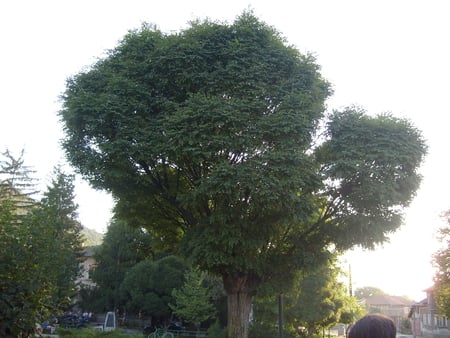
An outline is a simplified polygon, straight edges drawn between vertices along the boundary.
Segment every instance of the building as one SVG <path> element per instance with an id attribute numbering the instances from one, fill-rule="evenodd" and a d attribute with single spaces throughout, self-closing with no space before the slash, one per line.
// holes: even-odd
<path id="1" fill-rule="evenodd" d="M 450 328 L 449 323 L 446 317 L 440 313 L 434 298 L 433 291 L 433 287 L 426 290 L 427 297 L 423 300 L 412 305 L 409 314 L 412 324 L 412 330 L 414 337 L 439 338 L 450 338 Z"/>
<path id="2" fill-rule="evenodd" d="M 408 317 L 411 307 L 415 302 L 403 297 L 386 295 L 382 295 L 377 295 L 371 296 L 367 298 L 362 301 L 362 305 L 364 305 L 368 313 L 378 313 L 383 314 L 393 319 L 398 331 L 400 331 L 403 327 L 402 322 L 406 320 L 407 321 Z"/>
<path id="3" fill-rule="evenodd" d="M 83 253 L 80 259 L 80 265 L 81 275 L 77 281 L 77 285 L 81 288 L 82 287 L 94 287 L 95 283 L 92 281 L 91 274 L 96 267 L 96 263 L 94 257 L 95 248 L 98 246 L 88 246 L 84 248 Z"/>

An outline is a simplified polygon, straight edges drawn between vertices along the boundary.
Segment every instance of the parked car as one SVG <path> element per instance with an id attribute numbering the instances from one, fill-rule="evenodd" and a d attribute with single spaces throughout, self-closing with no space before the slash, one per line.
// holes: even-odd
<path id="1" fill-rule="evenodd" d="M 88 320 L 88 319 L 81 316 L 77 314 L 72 313 L 68 313 L 58 318 L 58 321 L 61 327 L 66 328 L 81 328 L 86 327 Z"/>

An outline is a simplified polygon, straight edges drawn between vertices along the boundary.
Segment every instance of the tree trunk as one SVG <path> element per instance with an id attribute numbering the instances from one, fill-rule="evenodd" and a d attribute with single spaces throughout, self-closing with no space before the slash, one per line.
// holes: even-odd
<path id="1" fill-rule="evenodd" d="M 228 323 L 227 327 L 228 333 L 228 338 L 248 338 L 249 325 L 250 319 L 250 314 L 252 303 L 252 299 L 259 281 L 255 276 L 245 275 L 234 276 L 228 275 L 223 276 L 224 286 L 227 293 L 228 309 Z"/>

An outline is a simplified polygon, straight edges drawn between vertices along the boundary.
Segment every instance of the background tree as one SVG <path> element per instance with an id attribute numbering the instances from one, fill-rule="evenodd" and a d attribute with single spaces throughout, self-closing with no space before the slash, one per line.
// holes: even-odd
<path id="1" fill-rule="evenodd" d="M 315 273 L 307 275 L 301 282 L 299 289 L 300 293 L 294 299 L 288 298 L 291 301 L 295 301 L 295 307 L 293 310 L 296 320 L 294 320 L 294 327 L 305 327 L 306 333 L 305 337 L 311 337 L 317 334 L 324 329 L 339 322 L 339 311 L 343 304 L 343 296 L 341 291 L 342 287 L 335 289 L 336 285 L 332 279 L 333 277 L 329 276 L 327 271 L 322 270 Z"/>
<path id="2" fill-rule="evenodd" d="M 68 305 L 68 298 L 73 295 L 78 269 L 78 251 L 80 247 L 78 225 L 75 221 L 76 213 L 76 206 L 73 201 L 73 191 L 72 178 L 63 174 L 59 169 L 55 171 L 51 184 L 44 193 L 40 203 L 30 197 L 29 191 L 35 191 L 30 185 L 29 168 L 22 170 L 23 160 L 14 160 L 8 152 L 2 163 L 2 177 L 0 188 L 0 337 L 27 336 L 34 331 L 35 322 L 44 319 L 50 313 L 56 313 Z M 25 189 L 26 193 L 21 194 L 21 189 Z"/>
<path id="3" fill-rule="evenodd" d="M 355 298 L 350 296 L 345 286 L 340 280 L 342 272 L 334 263 L 330 262 L 319 267 L 298 273 L 294 282 L 283 292 L 284 336 L 289 337 L 305 336 L 309 337 L 317 335 L 322 330 L 339 323 L 349 324 L 361 317 L 364 311 Z M 278 296 L 270 287 L 259 291 L 254 306 L 254 313 L 250 337 L 277 336 L 278 332 Z"/>
<path id="4" fill-rule="evenodd" d="M 78 206 L 74 201 L 74 175 L 70 175 L 63 172 L 61 168 L 57 166 L 53 173 L 51 181 L 40 202 L 40 207 L 34 211 L 34 225 L 43 224 L 50 229 L 48 231 L 48 236 L 43 244 L 47 247 L 50 254 L 46 259 L 39 264 L 44 265 L 47 273 L 54 275 L 56 288 L 53 298 L 55 308 L 62 309 L 69 306 L 71 301 L 75 297 L 77 292 L 76 281 L 80 274 L 79 260 L 82 250 L 83 239 L 81 233 L 82 227 L 77 219 L 78 215 L 77 212 Z"/>
<path id="5" fill-rule="evenodd" d="M 47 272 L 45 268 L 47 265 L 41 263 L 47 261 L 51 255 L 46 246 L 49 233 L 48 229 L 40 223 L 34 223 L 31 216 L 23 215 L 18 219 L 16 211 L 7 199 L 2 201 L 0 219 L 0 336 L 7 337 L 27 336 L 32 333 L 35 321 L 42 315 L 48 314 L 52 307 L 52 295 L 56 290 L 56 286 L 53 282 L 53 275 L 52 271 Z"/>
<path id="6" fill-rule="evenodd" d="M 48 233 L 47 229 L 42 223 L 35 227 L 30 216 L 33 207 L 37 207 L 30 192 L 35 190 L 33 179 L 29 176 L 30 170 L 25 166 L 22 157 L 16 159 L 8 151 L 3 153 L 0 162 L 1 171 L 0 176 L 0 336 L 5 337 L 27 336 L 33 332 L 35 320 L 41 315 L 48 312 L 51 295 L 54 290 L 54 286 L 51 282 L 50 275 L 45 275 L 45 269 L 40 263 L 48 258 L 49 253 L 45 244 Z M 23 195 L 20 189 L 24 189 Z"/>
<path id="7" fill-rule="evenodd" d="M 439 238 L 443 246 L 433 255 L 433 263 L 436 268 L 436 272 L 434 276 L 434 289 L 433 291 L 436 302 L 440 310 L 448 317 L 450 316 L 450 277 L 449 273 L 450 251 L 450 225 L 439 229 Z M 447 211 L 443 216 L 447 221 L 448 224 L 450 224 L 450 211 Z"/>
<path id="8" fill-rule="evenodd" d="M 402 318 L 400 322 L 399 332 L 400 332 L 407 335 L 413 335 L 412 328 L 412 324 L 410 318 Z"/>
<path id="9" fill-rule="evenodd" d="M 159 323 L 164 324 L 170 319 L 172 313 L 168 304 L 175 302 L 172 291 L 181 287 L 184 283 L 184 274 L 187 268 L 183 260 L 175 256 L 168 256 L 156 261 L 145 260 L 139 263 L 129 270 L 123 283 L 125 289 L 129 295 L 127 306 L 127 310 L 133 313 L 140 313 L 151 317 L 153 324 Z"/>
<path id="10" fill-rule="evenodd" d="M 252 297 L 260 283 L 291 277 L 293 271 L 317 264 L 327 257 L 327 249 L 335 245 L 341 251 L 356 245 L 370 248 L 386 239 L 401 223 L 402 208 L 410 202 L 419 184 L 418 168 L 426 151 L 420 132 L 407 121 L 390 116 L 368 117 L 363 110 L 353 108 L 333 113 L 329 118 L 322 136 L 314 138 L 324 117 L 325 101 L 331 91 L 328 83 L 322 78 L 314 58 L 288 46 L 277 31 L 259 20 L 251 13 L 244 13 L 231 24 L 208 22 L 193 22 L 189 28 L 176 34 L 167 35 L 147 25 L 126 35 L 116 48 L 89 69 L 68 80 L 60 114 L 66 135 L 63 143 L 68 159 L 95 187 L 111 191 L 117 200 L 117 214 L 133 223 L 150 227 L 166 244 L 175 245 L 201 269 L 222 277 L 228 297 L 228 337 L 247 337 Z"/>
<path id="11" fill-rule="evenodd" d="M 37 192 L 36 189 L 36 180 L 34 177 L 35 171 L 30 167 L 25 165 L 23 156 L 24 152 L 23 150 L 18 158 L 13 155 L 7 148 L 5 151 L 0 154 L 0 196 L 1 200 L 7 200 L 14 205 L 14 213 L 16 213 L 18 217 L 17 221 L 20 221 L 20 216 L 28 213 L 29 209 L 35 206 L 35 202 L 33 198 Z"/>
<path id="12" fill-rule="evenodd" d="M 366 313 L 366 310 L 361 306 L 356 298 L 351 296 L 346 296 L 343 300 L 343 306 L 340 310 L 340 318 L 339 322 L 343 324 L 351 324 L 353 323 L 360 318 Z"/>
<path id="13" fill-rule="evenodd" d="M 95 289 L 87 290 L 83 290 L 84 298 L 82 304 L 85 309 L 102 312 L 119 309 L 124 310 L 127 302 L 127 295 L 122 286 L 126 273 L 134 266 L 143 260 L 148 259 L 153 260 L 154 256 L 152 245 L 152 236 L 146 231 L 141 228 L 133 228 L 129 226 L 123 221 L 113 219 L 108 228 L 101 245 L 96 249 L 94 257 L 97 265 L 92 274 L 92 278 L 96 285 Z"/>
<path id="14" fill-rule="evenodd" d="M 333 263 L 329 263 L 307 273 L 303 273 L 299 274 L 298 284 L 286 296 L 286 305 L 289 309 L 287 313 L 291 328 L 295 329 L 299 327 L 304 327 L 305 331 L 301 333 L 309 337 L 316 335 L 322 330 L 327 329 L 336 324 L 342 322 L 341 315 L 344 314 L 343 320 L 347 321 L 357 318 L 351 316 L 359 314 L 363 311 L 356 303 L 352 301 L 344 284 L 339 279 L 341 272 L 339 268 Z"/>
<path id="15" fill-rule="evenodd" d="M 174 315 L 185 322 L 193 324 L 197 329 L 200 328 L 201 323 L 206 321 L 215 317 L 215 308 L 212 302 L 212 295 L 207 287 L 203 284 L 204 276 L 201 272 L 194 270 L 188 270 L 185 276 L 185 282 L 181 288 L 172 290 L 172 295 L 175 301 L 173 304 L 168 304 L 173 311 Z"/>
<path id="16" fill-rule="evenodd" d="M 296 335 L 291 332 L 291 325 L 288 314 L 289 310 L 286 306 L 286 294 L 290 292 L 295 286 L 295 277 L 289 284 L 280 289 L 278 285 L 274 285 L 267 283 L 260 285 L 255 296 L 253 303 L 251 322 L 249 332 L 249 338 L 256 338 L 265 336 L 272 337 L 278 336 L 279 332 L 279 307 L 280 295 L 282 296 L 283 302 L 283 315 L 284 326 L 283 335 L 287 338 Z"/>
<path id="17" fill-rule="evenodd" d="M 342 285 L 337 282 L 335 273 L 327 267 L 320 269 L 301 278 L 300 284 L 297 290 L 292 290 L 294 291 L 286 301 L 289 301 L 291 307 L 291 313 L 294 327 L 306 327 L 306 336 L 310 337 L 320 332 L 321 329 L 327 328 L 339 322 L 340 316 L 340 310 L 344 304 L 344 300 L 345 290 Z"/>
<path id="18" fill-rule="evenodd" d="M 365 286 L 356 289 L 354 294 L 356 299 L 361 300 L 374 296 L 379 295 L 386 295 L 386 293 L 382 290 L 376 287 L 369 286 Z"/>

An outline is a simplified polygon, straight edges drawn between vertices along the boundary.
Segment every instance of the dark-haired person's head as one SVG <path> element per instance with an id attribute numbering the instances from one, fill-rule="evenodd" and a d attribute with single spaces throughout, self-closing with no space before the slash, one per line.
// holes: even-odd
<path id="1" fill-rule="evenodd" d="M 354 324 L 352 326 L 348 334 L 348 338 L 396 338 L 396 328 L 394 322 L 390 318 L 383 315 L 375 314 L 371 314 L 363 317 Z"/>

